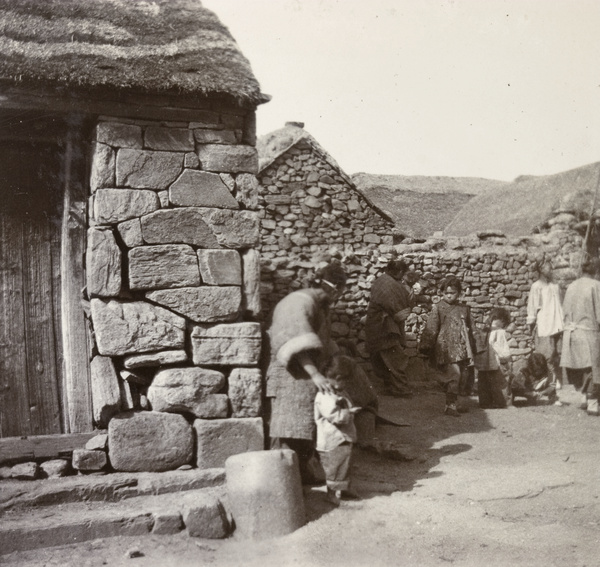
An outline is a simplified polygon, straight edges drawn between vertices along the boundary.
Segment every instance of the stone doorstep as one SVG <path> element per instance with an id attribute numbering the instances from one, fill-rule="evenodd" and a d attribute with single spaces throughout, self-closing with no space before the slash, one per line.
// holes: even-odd
<path id="1" fill-rule="evenodd" d="M 0 480 L 0 514 L 7 510 L 20 509 L 28 509 L 79 502 L 92 502 L 96 501 L 113 502 L 148 495 L 157 495 L 223 486 L 225 485 L 225 470 L 221 468 L 195 469 L 183 471 L 170 471 L 155 473 L 150 472 L 134 473 L 112 473 L 101 476 L 89 475 L 81 475 L 35 481 Z"/>
<path id="2" fill-rule="evenodd" d="M 72 502 L 49 507 L 40 507 L 6 511 L 0 517 L 0 564 L 2 555 L 18 551 L 65 545 L 106 537 L 177 533 L 185 528 L 183 520 L 176 521 L 179 515 L 183 519 L 185 508 L 193 504 L 195 496 L 201 503 L 208 495 L 218 498 L 222 503 L 226 502 L 224 485 L 219 487 L 173 492 L 168 494 L 139 496 L 116 502 Z M 223 531 L 222 525 L 205 526 L 215 534 Z M 223 534 L 216 537 L 227 537 Z"/>

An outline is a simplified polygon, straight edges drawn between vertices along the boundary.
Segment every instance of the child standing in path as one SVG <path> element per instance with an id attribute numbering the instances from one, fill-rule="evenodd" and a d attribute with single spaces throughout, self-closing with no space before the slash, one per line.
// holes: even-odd
<path id="1" fill-rule="evenodd" d="M 559 365 L 561 348 L 561 342 L 563 327 L 563 312 L 561 304 L 558 285 L 553 282 L 553 274 L 551 262 L 544 259 L 535 264 L 539 279 L 533 283 L 529 292 L 527 310 L 527 322 L 530 328 L 534 341 L 534 350 L 544 355 L 550 370 L 551 381 L 557 388 L 561 388 L 561 370 Z"/>
<path id="2" fill-rule="evenodd" d="M 354 416 L 361 408 L 353 406 L 352 402 L 345 391 L 345 377 L 352 373 L 351 359 L 341 356 L 332 359 L 324 373 L 335 394 L 318 392 L 315 398 L 314 407 L 317 432 L 317 442 L 316 447 L 326 476 L 327 492 L 327 500 L 337 506 L 342 498 L 358 498 L 355 494 L 349 490 L 349 477 L 353 445 L 357 438 L 356 429 L 354 423 Z"/>
<path id="3" fill-rule="evenodd" d="M 420 350 L 425 353 L 432 353 L 435 362 L 443 373 L 440 380 L 444 386 L 446 394 L 445 414 L 458 417 L 460 412 L 468 411 L 466 405 L 466 400 L 471 393 L 474 379 L 474 343 L 470 310 L 468 306 L 458 301 L 462 288 L 460 280 L 452 275 L 445 280 L 440 291 L 444 296 L 433 308 L 429 316 L 421 339 Z"/>
<path id="4" fill-rule="evenodd" d="M 475 360 L 475 365 L 478 370 L 478 387 L 479 407 L 484 409 L 495 408 L 504 408 L 512 406 L 512 398 L 510 392 L 511 356 L 505 330 L 511 320 L 509 312 L 505 308 L 497 307 L 490 312 L 489 320 L 490 324 L 487 336 L 487 344 L 485 350 L 477 354 Z"/>

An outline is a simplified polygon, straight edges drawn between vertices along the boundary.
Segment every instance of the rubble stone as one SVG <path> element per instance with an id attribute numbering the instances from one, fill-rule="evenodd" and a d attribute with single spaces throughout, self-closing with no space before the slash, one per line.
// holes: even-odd
<path id="1" fill-rule="evenodd" d="M 72 461 L 72 465 L 74 469 L 87 472 L 102 470 L 108 463 L 106 452 L 101 451 L 82 449 L 75 449 L 73 452 Z"/>
<path id="2" fill-rule="evenodd" d="M 182 518 L 189 536 L 210 539 L 221 539 L 226 537 L 230 530 L 226 512 L 220 500 L 213 495 L 208 493 L 197 493 L 193 495 L 186 495 L 184 498 L 190 502 L 185 503 L 182 512 Z"/>

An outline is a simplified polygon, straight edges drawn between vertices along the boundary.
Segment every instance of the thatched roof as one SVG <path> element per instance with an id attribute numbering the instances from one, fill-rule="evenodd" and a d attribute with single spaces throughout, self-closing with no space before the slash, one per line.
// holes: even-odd
<path id="1" fill-rule="evenodd" d="M 458 177 L 389 175 L 360 173 L 354 173 L 352 178 L 358 190 L 392 218 L 397 229 L 407 235 L 418 238 L 425 238 L 431 236 L 436 232 L 444 230 L 466 203 L 476 195 L 497 189 L 507 183 L 491 179 Z"/>
<path id="2" fill-rule="evenodd" d="M 259 104 L 266 100 L 247 60 L 240 51 L 229 31 L 212 12 L 204 8 L 199 0 L 0 0 L 0 79 L 25 86 L 64 86 L 95 90 L 104 87 L 151 93 L 224 94 L 232 97 L 241 103 Z"/>
<path id="3" fill-rule="evenodd" d="M 506 234 L 519 236 L 530 234 L 543 225 L 554 213 L 561 211 L 573 213 L 581 219 L 588 219 L 600 171 L 600 163 L 595 163 L 568 171 L 546 176 L 521 176 L 511 183 L 494 191 L 473 198 L 465 205 L 444 231 L 445 234 L 458 236 L 488 230 L 496 230 Z"/>

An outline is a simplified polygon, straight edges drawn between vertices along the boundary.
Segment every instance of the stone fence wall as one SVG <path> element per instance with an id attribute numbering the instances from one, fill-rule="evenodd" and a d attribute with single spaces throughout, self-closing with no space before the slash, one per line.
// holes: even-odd
<path id="1" fill-rule="evenodd" d="M 526 323 L 526 310 L 528 291 L 535 278 L 533 263 L 544 255 L 552 260 L 555 278 L 563 290 L 575 278 L 580 261 L 582 237 L 579 232 L 569 227 L 554 225 L 548 232 L 521 238 L 508 238 L 493 232 L 465 237 L 432 238 L 425 242 L 416 243 L 408 239 L 398 245 L 377 247 L 373 249 L 357 249 L 346 255 L 341 254 L 343 247 L 322 248 L 314 253 L 312 262 L 290 255 L 286 258 L 262 258 L 262 292 L 264 313 L 270 312 L 278 300 L 291 290 L 307 284 L 319 263 L 336 256 L 341 258 L 350 275 L 346 292 L 332 311 L 334 338 L 347 338 L 354 341 L 363 357 L 367 357 L 364 344 L 364 318 L 370 295 L 371 285 L 375 278 L 382 274 L 389 260 L 395 257 L 403 257 L 420 273 L 424 291 L 420 301 L 407 321 L 409 355 L 416 355 L 417 342 L 433 302 L 439 301 L 438 288 L 443 279 L 450 275 L 457 276 L 463 283 L 462 300 L 470 306 L 477 326 L 482 328 L 490 309 L 495 306 L 504 306 L 511 312 L 512 322 L 508 330 L 512 352 L 515 358 L 524 356 L 531 351 L 531 339 Z"/>
<path id="2" fill-rule="evenodd" d="M 117 470 L 164 470 L 194 461 L 199 467 L 223 466 L 226 454 L 262 448 L 261 376 L 258 364 L 261 347 L 261 325 L 254 320 L 260 311 L 258 242 L 259 230 L 256 175 L 258 164 L 256 148 L 239 143 L 253 137 L 247 129 L 247 116 L 199 110 L 199 123 L 170 123 L 102 118 L 94 130 L 88 239 L 86 259 L 88 312 L 93 336 L 91 374 L 94 422 L 99 428 L 109 426 L 109 458 Z M 141 412 L 115 416 L 120 411 L 153 409 Z M 153 449 L 139 455 L 144 445 Z M 193 425 L 177 413 L 194 419 Z M 177 435 L 162 435 L 171 428 Z"/>

